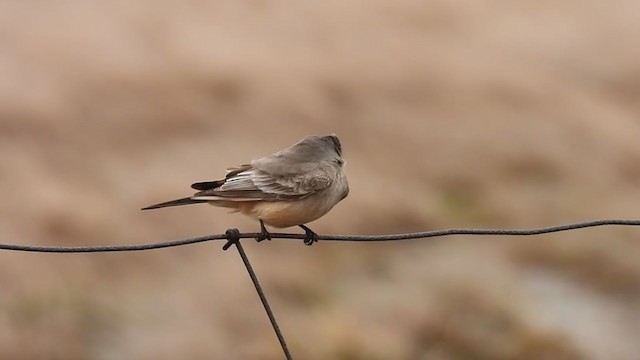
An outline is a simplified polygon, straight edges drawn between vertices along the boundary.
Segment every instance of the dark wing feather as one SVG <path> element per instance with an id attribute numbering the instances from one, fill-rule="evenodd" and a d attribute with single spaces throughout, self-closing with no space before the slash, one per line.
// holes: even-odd
<path id="1" fill-rule="evenodd" d="M 227 173 L 224 179 L 194 183 L 191 186 L 193 189 L 202 191 L 216 189 L 223 185 L 229 179 L 244 171 L 251 169 L 251 165 L 245 164 L 239 166 L 227 169 Z"/>
<path id="2" fill-rule="evenodd" d="M 223 184 L 224 184 L 225 180 L 216 180 L 214 181 L 199 182 L 191 185 L 191 188 L 202 191 L 204 190 L 208 190 L 217 188 Z"/>

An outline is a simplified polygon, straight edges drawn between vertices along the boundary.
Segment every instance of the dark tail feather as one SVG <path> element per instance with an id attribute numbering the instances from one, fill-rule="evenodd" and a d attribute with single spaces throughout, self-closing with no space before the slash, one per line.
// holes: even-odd
<path id="1" fill-rule="evenodd" d="M 171 201 L 161 203 L 145 207 L 140 210 L 147 210 L 168 207 L 186 205 L 207 202 L 204 200 L 195 200 L 189 197 L 184 198 Z"/>

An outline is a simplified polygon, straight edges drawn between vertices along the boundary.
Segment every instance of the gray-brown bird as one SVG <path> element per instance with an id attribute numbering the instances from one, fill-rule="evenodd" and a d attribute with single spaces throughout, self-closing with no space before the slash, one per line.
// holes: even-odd
<path id="1" fill-rule="evenodd" d="M 347 196 L 349 191 L 348 183 L 344 173 L 341 144 L 336 134 L 326 136 L 308 136 L 290 147 L 263 158 L 252 160 L 251 163 L 227 169 L 225 179 L 195 183 L 190 186 L 199 191 L 192 196 L 145 207 L 141 210 L 201 203 L 230 208 L 260 221 L 261 231 L 258 241 L 271 238 L 264 224 L 279 228 L 283 228 L 297 225 L 305 230 L 306 236 L 304 243 L 309 246 L 316 240 L 317 235 L 310 229 L 304 225 L 321 217 L 331 210 L 336 204 Z"/>

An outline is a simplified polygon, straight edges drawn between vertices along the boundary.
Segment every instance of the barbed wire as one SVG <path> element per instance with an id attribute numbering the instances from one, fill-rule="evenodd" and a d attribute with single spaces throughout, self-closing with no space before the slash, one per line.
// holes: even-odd
<path id="1" fill-rule="evenodd" d="M 256 275 L 239 240 L 250 238 L 261 239 L 262 233 L 241 233 L 236 229 L 229 229 L 223 234 L 217 234 L 178 240 L 146 244 L 132 245 L 73 246 L 43 246 L 8 244 L 0 244 L 0 250 L 55 253 L 78 253 L 103 252 L 139 251 L 181 246 L 216 240 L 227 240 L 222 250 L 227 250 L 231 245 L 235 245 L 261 301 L 287 360 L 292 360 L 287 344 Z M 599 220 L 546 227 L 527 229 L 450 229 L 382 235 L 340 235 L 316 234 L 315 239 L 330 241 L 352 241 L 371 242 L 405 240 L 460 235 L 528 236 L 609 225 L 618 226 L 640 226 L 640 220 L 626 220 L 615 219 L 611 220 Z M 270 233 L 271 239 L 305 239 L 307 234 L 285 233 Z"/>
<path id="2" fill-rule="evenodd" d="M 448 229 L 418 232 L 381 235 L 343 235 L 317 234 L 316 240 L 335 241 L 358 241 L 369 242 L 392 241 L 460 235 L 485 235 L 508 236 L 524 236 L 537 235 L 572 230 L 603 226 L 640 226 L 640 220 L 610 219 L 612 220 L 597 220 L 570 224 L 528 229 Z M 226 233 L 176 240 L 146 244 L 130 245 L 71 246 L 47 246 L 8 244 L 0 243 L 0 250 L 6 250 L 36 252 L 69 253 L 139 251 L 181 246 L 216 240 L 230 240 Z M 306 234 L 288 233 L 270 233 L 272 239 L 305 239 Z M 258 238 L 262 233 L 238 233 L 239 239 Z"/>

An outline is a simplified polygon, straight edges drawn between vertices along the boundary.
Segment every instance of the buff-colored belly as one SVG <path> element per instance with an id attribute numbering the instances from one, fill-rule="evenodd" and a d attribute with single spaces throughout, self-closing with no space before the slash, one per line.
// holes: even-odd
<path id="1" fill-rule="evenodd" d="M 327 213 L 333 206 L 307 198 L 307 199 L 295 201 L 278 201 L 272 202 L 262 201 L 240 202 L 222 204 L 218 203 L 213 205 L 233 208 L 242 213 L 253 218 L 262 220 L 268 225 L 279 228 L 288 227 L 307 223 L 315 220 Z"/>
<path id="2" fill-rule="evenodd" d="M 247 212 L 243 211 L 245 214 L 264 221 L 268 225 L 280 228 L 288 227 L 307 223 L 316 220 L 327 212 L 320 211 L 315 207 L 305 206 L 304 202 L 296 201 L 292 202 L 260 202 L 256 204 Z"/>

